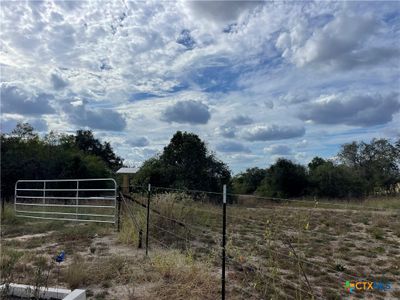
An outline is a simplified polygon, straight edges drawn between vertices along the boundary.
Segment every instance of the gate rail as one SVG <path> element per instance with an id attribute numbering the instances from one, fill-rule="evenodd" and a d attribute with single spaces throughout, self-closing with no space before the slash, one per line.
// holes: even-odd
<path id="1" fill-rule="evenodd" d="M 99 178 L 97 179 L 73 179 L 51 180 L 18 180 L 15 185 L 15 190 L 14 209 L 17 217 L 23 217 L 37 219 L 69 221 L 107 223 L 116 224 L 117 220 L 117 185 L 114 179 L 110 178 Z"/>

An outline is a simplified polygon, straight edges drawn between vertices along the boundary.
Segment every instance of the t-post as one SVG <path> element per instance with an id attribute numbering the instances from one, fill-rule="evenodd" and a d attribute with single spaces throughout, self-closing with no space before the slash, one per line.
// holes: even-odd
<path id="1" fill-rule="evenodd" d="M 148 252 L 149 234 L 149 223 L 150 211 L 150 207 L 151 189 L 151 184 L 148 184 L 148 191 L 147 206 L 147 210 L 146 227 L 146 256 L 148 256 Z"/>
<path id="2" fill-rule="evenodd" d="M 222 288 L 221 292 L 222 300 L 225 300 L 225 268 L 226 252 L 226 248 L 225 250 L 226 244 L 226 185 L 223 185 L 223 211 L 222 238 L 222 275 L 221 280 Z"/>

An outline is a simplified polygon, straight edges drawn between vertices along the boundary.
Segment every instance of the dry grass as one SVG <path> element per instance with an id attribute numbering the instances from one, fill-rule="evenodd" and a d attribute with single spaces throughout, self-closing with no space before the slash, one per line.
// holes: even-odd
<path id="1" fill-rule="evenodd" d="M 195 261 L 191 255 L 184 254 L 176 250 L 164 251 L 156 254 L 152 259 L 152 264 L 156 271 L 161 274 L 163 283 L 154 289 L 155 294 L 157 299 L 214 299 L 218 298 L 219 282 L 218 275 L 209 271 L 213 269 L 211 265 Z"/>
<path id="2" fill-rule="evenodd" d="M 3 232 L 1 260 L 2 278 L 15 282 L 34 284 L 39 284 L 46 268 L 50 268 L 49 285 L 56 285 L 57 266 L 51 263 L 55 253 L 63 248 L 67 253 L 66 262 L 61 264 L 60 280 L 59 285 L 72 288 L 83 287 L 88 289 L 89 299 L 192 299 L 214 299 L 220 296 L 220 267 L 221 207 L 204 203 L 193 203 L 188 196 L 181 194 L 164 194 L 153 198 L 150 206 L 168 218 L 159 218 L 155 212 L 150 213 L 152 224 L 189 239 L 191 243 L 179 244 L 176 237 L 151 226 L 150 235 L 167 245 L 168 249 L 163 249 L 150 238 L 150 259 L 146 258 L 142 250 L 137 250 L 138 230 L 128 215 L 124 215 L 121 232 L 116 234 L 111 226 L 74 224 L 70 227 L 63 223 L 37 222 L 14 218 L 9 208 L 3 224 Z M 400 221 L 398 212 L 377 212 L 364 209 L 354 210 L 321 207 L 281 204 L 267 206 L 264 202 L 255 209 L 236 205 L 228 205 L 227 294 L 229 299 L 309 299 L 313 293 L 317 299 L 339 299 L 347 296 L 343 287 L 344 280 L 351 279 L 347 274 L 374 279 L 383 276 L 393 282 L 399 282 L 400 276 Z M 145 208 L 135 204 L 130 204 L 139 225 L 145 231 Z M 371 294 L 372 298 L 395 297 L 399 294 L 397 288 L 385 294 Z M 369 205 L 397 207 L 393 199 L 389 199 L 389 204 L 376 204 L 370 199 Z M 38 233 L 46 234 L 22 239 L 12 237 Z M 176 224 L 168 219 L 180 220 L 185 227 Z"/>

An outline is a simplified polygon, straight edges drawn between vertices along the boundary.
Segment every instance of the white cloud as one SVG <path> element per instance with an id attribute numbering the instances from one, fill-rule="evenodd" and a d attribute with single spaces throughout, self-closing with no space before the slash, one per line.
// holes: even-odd
<path id="1" fill-rule="evenodd" d="M 305 129 L 303 126 L 293 125 L 279 125 L 274 124 L 270 125 L 257 125 L 251 128 L 244 130 L 242 133 L 243 138 L 250 141 L 265 141 L 278 140 L 289 139 L 303 136 L 305 133 Z"/>
<path id="2" fill-rule="evenodd" d="M 232 141 L 226 141 L 222 143 L 219 143 L 216 148 L 219 152 L 226 153 L 250 153 L 251 151 L 250 149 L 241 143 Z"/>
<path id="3" fill-rule="evenodd" d="M 374 65 L 383 62 L 387 62 L 398 57 L 400 53 L 398 48 L 392 44 L 378 46 L 372 42 L 374 37 L 378 34 L 381 26 L 375 16 L 369 15 L 340 13 L 330 22 L 321 29 L 318 29 L 311 34 L 306 32 L 303 26 L 296 26 L 289 32 L 285 32 L 281 33 L 276 42 L 276 46 L 283 51 L 282 56 L 292 61 L 299 66 L 304 66 L 310 64 L 316 64 L 334 68 L 351 69 L 359 66 Z"/>
<path id="4" fill-rule="evenodd" d="M 16 86 L 10 85 L 6 83 L 2 83 L 0 89 L 1 87 L 1 109 L 3 113 L 13 113 L 25 115 L 34 115 L 51 114 L 55 112 L 53 108 L 50 104 L 50 102 L 54 98 L 50 95 L 42 93 L 38 94 L 35 94 L 29 91 L 23 90 Z"/>
<path id="5" fill-rule="evenodd" d="M 258 6 L 263 4 L 263 1 L 229 1 L 221 0 L 219 1 L 188 1 L 184 2 L 192 13 L 197 17 L 204 18 L 210 21 L 216 22 L 220 24 L 228 24 L 231 22 L 235 22 L 242 15 L 248 13 L 252 9 Z"/>
<path id="6" fill-rule="evenodd" d="M 292 154 L 292 151 L 290 147 L 286 145 L 272 145 L 272 146 L 264 148 L 264 150 L 265 152 L 273 155 L 277 155 L 284 156 Z"/>
<path id="7" fill-rule="evenodd" d="M 87 107 L 87 102 L 83 100 L 81 106 L 76 100 L 72 103 L 68 103 L 63 105 L 63 110 L 68 120 L 75 125 L 78 126 L 88 127 L 94 129 L 108 130 L 115 131 L 119 131 L 123 130 L 126 126 L 126 120 L 121 114 L 117 112 L 112 109 L 94 108 Z"/>
<path id="8" fill-rule="evenodd" d="M 173 105 L 169 106 L 163 111 L 161 119 L 167 122 L 185 123 L 192 124 L 206 124 L 211 116 L 208 106 L 201 102 L 192 100 L 185 101 L 179 101 Z"/>
<path id="9" fill-rule="evenodd" d="M 224 153 L 224 159 L 236 170 L 256 165 L 264 166 L 272 161 L 263 149 L 271 146 L 269 141 L 285 138 L 285 145 L 294 148 L 301 138 L 307 140 L 302 161 L 315 154 L 332 155 L 342 142 L 357 138 L 369 138 L 375 135 L 391 136 L 395 134 L 391 128 L 400 126 L 397 103 L 387 97 L 393 92 L 399 93 L 398 76 L 400 68 L 398 59 L 400 46 L 398 37 L 399 19 L 393 15 L 398 3 L 382 2 L 378 5 L 365 2 L 307 2 L 300 5 L 280 2 L 166 2 L 105 1 L 101 3 L 88 1 L 47 2 L 31 1 L 4 2 L 0 11 L 2 85 L 18 87 L 8 98 L 2 98 L 2 119 L 12 120 L 45 120 L 49 130 L 72 131 L 80 127 L 90 128 L 116 144 L 117 153 L 137 164 L 161 149 L 177 129 L 198 133 L 213 150 L 222 143 L 221 137 L 246 146 L 252 153 Z M 331 104 L 315 103 L 325 95 L 337 95 Z M 147 146 L 129 146 L 129 136 L 134 144 Z"/>
<path id="10" fill-rule="evenodd" d="M 149 139 L 148 141 L 147 137 L 135 137 L 127 140 L 128 144 L 134 147 L 144 147 L 149 145 Z"/>
<path id="11" fill-rule="evenodd" d="M 358 126 L 370 126 L 388 123 L 393 120 L 393 115 L 400 110 L 400 103 L 399 94 L 394 92 L 386 95 L 377 94 L 355 95 L 334 95 L 324 96 L 311 103 L 305 105 L 299 113 L 300 118 L 322 124 L 344 124 Z"/>

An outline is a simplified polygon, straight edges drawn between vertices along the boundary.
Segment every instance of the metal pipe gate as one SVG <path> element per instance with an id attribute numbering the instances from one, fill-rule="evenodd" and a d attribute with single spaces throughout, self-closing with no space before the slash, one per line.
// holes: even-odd
<path id="1" fill-rule="evenodd" d="M 14 208 L 17 217 L 22 217 L 38 219 L 69 221 L 109 223 L 116 224 L 117 220 L 117 185 L 114 179 L 110 178 L 100 178 L 98 179 L 74 179 L 52 180 L 18 180 L 15 185 L 15 191 Z"/>

